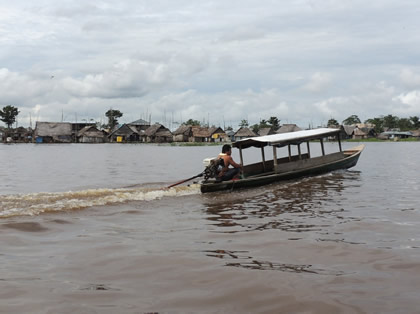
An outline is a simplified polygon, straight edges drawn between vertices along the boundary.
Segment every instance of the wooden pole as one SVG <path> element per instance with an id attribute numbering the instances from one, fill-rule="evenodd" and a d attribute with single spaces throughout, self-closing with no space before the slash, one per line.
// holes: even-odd
<path id="1" fill-rule="evenodd" d="M 301 149 L 300 144 L 301 146 L 300 142 L 298 145 L 298 149 L 299 159 L 302 160 Z"/>
<path id="2" fill-rule="evenodd" d="M 243 161 L 242 148 L 243 147 L 239 147 L 240 157 L 240 162 L 242 166 L 244 165 Z"/>
<path id="3" fill-rule="evenodd" d="M 309 141 L 306 142 L 307 144 L 308 158 L 311 158 L 310 149 L 310 145 Z"/>
<path id="4" fill-rule="evenodd" d="M 325 152 L 324 145 L 322 137 L 320 140 L 322 152 L 322 155 L 325 156 Z"/>
<path id="5" fill-rule="evenodd" d="M 278 165 L 277 154 L 276 146 L 273 146 L 273 154 L 274 168 L 274 172 L 277 172 Z"/>
<path id="6" fill-rule="evenodd" d="M 290 162 L 292 160 L 291 155 L 291 146 L 292 145 L 288 144 L 288 148 L 289 160 Z"/>
<path id="7" fill-rule="evenodd" d="M 337 134 L 337 136 L 339 147 L 341 153 L 342 151 L 342 147 L 341 143 L 340 134 Z"/>
<path id="8" fill-rule="evenodd" d="M 266 167 L 265 158 L 264 147 L 261 147 L 262 159 L 263 165 L 263 169 L 265 173 L 266 171 Z"/>

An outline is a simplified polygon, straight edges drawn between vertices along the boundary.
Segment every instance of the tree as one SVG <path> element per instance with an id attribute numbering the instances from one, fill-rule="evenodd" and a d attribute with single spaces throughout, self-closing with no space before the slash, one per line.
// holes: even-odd
<path id="1" fill-rule="evenodd" d="M 398 127 L 400 130 L 401 131 L 408 131 L 413 129 L 413 124 L 410 119 L 406 118 L 400 118 L 397 123 Z"/>
<path id="2" fill-rule="evenodd" d="M 420 128 L 420 118 L 418 116 L 414 116 L 409 118 L 412 123 L 414 128 L 416 129 Z"/>
<path id="3" fill-rule="evenodd" d="M 16 121 L 16 117 L 17 117 L 20 111 L 15 107 L 10 105 L 6 105 L 1 111 L 0 109 L 0 120 L 4 122 L 10 130 L 10 126 Z"/>
<path id="4" fill-rule="evenodd" d="M 365 123 L 372 124 L 374 125 L 375 132 L 378 134 L 383 132 L 383 117 L 378 117 L 376 118 L 372 118 L 365 121 Z"/>
<path id="5" fill-rule="evenodd" d="M 241 120 L 241 121 L 239 125 L 239 127 L 242 127 L 240 128 L 244 127 L 248 127 L 249 125 L 248 120 L 245 119 Z"/>
<path id="6" fill-rule="evenodd" d="M 398 122 L 399 118 L 396 116 L 394 116 L 390 114 L 383 118 L 383 127 L 389 129 L 399 128 L 398 127 Z"/>
<path id="7" fill-rule="evenodd" d="M 327 125 L 328 127 L 332 126 L 330 127 L 335 127 L 339 125 L 338 121 L 336 119 L 332 118 L 328 120 Z"/>
<path id="8" fill-rule="evenodd" d="M 350 116 L 341 122 L 345 125 L 351 125 L 359 123 L 361 123 L 361 121 L 357 115 L 352 115 Z"/>
<path id="9" fill-rule="evenodd" d="M 201 126 L 201 125 L 200 121 L 191 119 L 190 119 L 185 122 L 181 124 L 185 125 L 196 126 Z"/>
<path id="10" fill-rule="evenodd" d="M 118 118 L 122 117 L 124 115 L 118 110 L 109 109 L 105 114 L 108 119 L 108 127 L 112 130 L 118 123 Z"/>
<path id="11" fill-rule="evenodd" d="M 280 127 L 280 119 L 279 119 L 276 117 L 272 116 L 272 118 L 271 116 L 267 122 L 272 125 L 271 126 L 272 130 L 278 130 Z"/>

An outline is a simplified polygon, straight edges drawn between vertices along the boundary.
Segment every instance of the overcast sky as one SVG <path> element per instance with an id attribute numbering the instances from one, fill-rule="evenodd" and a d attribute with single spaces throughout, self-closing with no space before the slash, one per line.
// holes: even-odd
<path id="1" fill-rule="evenodd" d="M 236 128 L 242 119 L 247 119 L 251 125 L 275 115 L 284 123 L 295 123 L 304 128 L 325 124 L 331 118 L 341 121 L 355 113 L 362 120 L 392 114 L 401 117 L 420 116 L 420 3 L 416 0 L 352 0 L 301 0 L 293 1 L 271 0 L 204 0 L 102 1 L 0 0 L 0 108 L 9 104 L 19 108 L 18 125 L 28 126 L 30 116 L 34 127 L 36 121 L 79 121 L 91 119 L 105 123 L 105 112 L 110 108 L 119 110 L 124 114 L 119 122 L 130 122 L 140 118 L 174 127 L 190 118 L 211 124 Z"/>

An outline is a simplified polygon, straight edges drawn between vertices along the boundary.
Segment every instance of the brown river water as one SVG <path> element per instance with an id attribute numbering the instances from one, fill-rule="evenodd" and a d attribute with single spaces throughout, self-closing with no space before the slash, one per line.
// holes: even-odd
<path id="1" fill-rule="evenodd" d="M 203 171 L 202 159 L 218 155 L 221 146 L 179 147 L 141 144 L 135 145 L 102 144 L 94 145 L 73 144 L 65 145 L 0 145 L 0 313 L 420 313 L 420 165 L 418 161 L 420 142 L 367 143 L 357 166 L 352 169 L 245 190 L 201 194 L 197 184 L 181 185 L 167 191 L 161 188 Z M 258 160 L 259 152 L 254 154 L 244 150 L 245 161 Z M 327 149 L 335 149 L 336 143 L 326 143 Z M 359 143 L 343 143 L 345 149 Z"/>

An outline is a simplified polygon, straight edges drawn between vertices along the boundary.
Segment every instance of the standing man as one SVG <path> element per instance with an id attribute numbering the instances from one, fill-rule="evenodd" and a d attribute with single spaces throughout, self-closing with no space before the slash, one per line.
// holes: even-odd
<path id="1" fill-rule="evenodd" d="M 218 157 L 219 159 L 223 159 L 224 163 L 224 167 L 221 170 L 218 176 L 218 179 L 222 181 L 227 181 L 235 178 L 236 180 L 239 176 L 239 174 L 242 169 L 242 165 L 236 163 L 231 156 L 232 150 L 231 152 L 231 147 L 229 144 L 225 144 L 222 148 L 222 152 Z M 230 164 L 233 168 L 229 168 Z"/>

